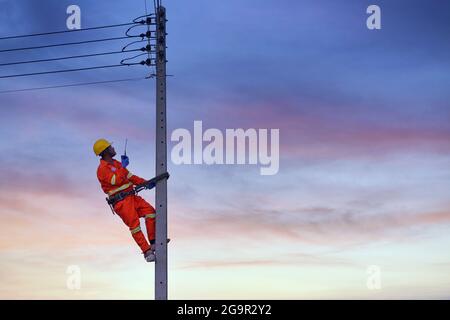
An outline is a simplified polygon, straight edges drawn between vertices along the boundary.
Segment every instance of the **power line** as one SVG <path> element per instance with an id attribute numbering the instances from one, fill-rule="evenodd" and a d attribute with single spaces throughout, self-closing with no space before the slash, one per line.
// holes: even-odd
<path id="1" fill-rule="evenodd" d="M 112 65 L 98 66 L 82 68 L 70 69 L 59 70 L 40 72 L 31 73 L 19 74 L 8 75 L 4 76 L 0 76 L 0 80 L 1 79 L 31 76 L 48 74 L 52 74 L 70 72 L 81 71 L 98 69 L 109 68 L 119 67 L 124 66 L 145 65 L 145 61 L 141 62 L 135 63 L 122 64 Z"/>
<path id="2" fill-rule="evenodd" d="M 141 37 L 139 36 L 125 36 L 121 37 L 117 37 L 98 39 L 92 40 L 88 40 L 76 42 L 63 43 L 57 44 L 39 46 L 29 47 L 6 49 L 0 50 L 0 53 L 6 52 L 19 51 L 37 49 L 47 48 L 54 47 L 65 46 L 82 44 L 100 42 L 118 40 L 127 39 L 131 37 Z"/>
<path id="3" fill-rule="evenodd" d="M 145 48 L 139 48 L 141 49 L 136 49 L 121 51 L 104 52 L 102 53 L 88 54 L 71 56 L 54 58 L 43 59 L 26 61 L 15 62 L 5 63 L 0 64 L 0 67 L 3 66 L 18 65 L 23 64 L 36 63 L 54 61 L 81 58 L 99 56 L 117 54 L 132 52 L 143 51 L 147 51 L 147 49 Z M 150 50 L 149 53 L 150 55 Z"/>
<path id="4" fill-rule="evenodd" d="M 81 71 L 94 70 L 127 66 L 144 65 L 151 66 L 152 62 L 150 58 L 141 62 L 124 63 L 123 59 L 120 64 L 96 66 L 70 69 L 55 70 L 17 74 L 12 74 L 0 76 L 0 79 L 4 79 L 42 75 L 63 73 Z M 63 60 L 108 55 L 115 54 L 119 54 L 131 52 L 142 51 L 150 57 L 150 53 L 152 50 L 150 44 L 145 47 L 135 49 L 116 51 L 103 52 L 52 58 L 18 61 L 14 62 L 0 63 L 0 67 L 5 66 L 27 64 Z M 150 36 L 149 34 L 141 34 L 139 35 L 128 35 L 120 37 L 114 37 L 62 43 L 35 46 L 4 49 L 0 50 L 0 53 L 49 48 L 64 46 L 76 45 L 108 41 L 129 39 L 130 38 L 141 38 L 141 41 Z M 133 22 L 120 24 L 101 26 L 82 29 L 58 31 L 4 37 L 0 37 L 0 40 L 12 39 L 46 35 L 66 33 L 77 31 L 82 31 L 109 28 L 130 25 L 138 26 L 139 25 L 151 24 L 151 20 L 147 16 L 147 19 L 143 20 L 134 19 Z M 27 89 L 23 89 L 21 90 L 7 90 L 7 92 L 30 91 Z M 100 83 L 118 82 L 116 81 L 108 81 L 106 82 L 97 82 Z M 65 85 L 61 86 L 51 86 L 54 87 L 65 87 Z M 46 87 L 41 89 L 46 89 Z M 72 86 L 76 85 L 68 85 Z"/>
<path id="5" fill-rule="evenodd" d="M 102 84 L 108 83 L 125 82 L 132 81 L 136 81 L 148 79 L 147 77 L 145 78 L 140 77 L 142 78 L 134 78 L 122 79 L 112 80 L 102 81 L 88 82 L 72 84 L 62 85 L 53 86 L 39 87 L 20 89 L 19 89 L 0 91 L 0 94 L 11 93 L 22 92 L 31 91 L 44 90 L 60 88 L 61 88 L 84 86 Z"/>
<path id="6" fill-rule="evenodd" d="M 146 15 L 148 15 L 147 4 L 147 0 L 144 0 L 145 12 Z M 149 36 L 147 39 L 148 40 L 147 44 L 150 48 L 151 43 L 150 38 Z M 147 31 L 150 35 L 150 25 L 147 25 Z M 148 52 L 148 57 L 150 60 L 150 52 Z"/>
<path id="7" fill-rule="evenodd" d="M 145 11 L 145 15 L 148 16 L 147 0 L 144 0 Z M 147 39 L 147 46 L 151 47 L 151 41 L 149 36 Z M 147 25 L 147 34 L 150 34 L 151 36 L 150 29 L 150 25 Z M 155 0 L 153 0 L 154 7 L 155 13 L 155 14 L 157 13 L 156 9 Z M 151 53 L 152 52 L 148 51 L 148 59 L 151 59 Z M 154 69 L 154 73 L 156 74 L 156 69 Z M 155 49 L 156 51 L 156 47 L 155 45 Z M 156 19 L 155 20 L 156 22 Z"/>
<path id="8" fill-rule="evenodd" d="M 142 24 L 146 21 L 141 20 L 143 21 L 138 22 L 134 22 L 118 24 L 109 25 L 101 26 L 86 28 L 70 30 L 53 31 L 53 32 L 38 33 L 21 35 L 8 36 L 4 37 L 0 37 L 0 40 L 13 39 L 29 37 L 38 36 L 50 35 L 66 33 L 70 33 L 82 31 L 95 30 L 109 28 L 115 27 L 126 26 L 134 24 Z"/>

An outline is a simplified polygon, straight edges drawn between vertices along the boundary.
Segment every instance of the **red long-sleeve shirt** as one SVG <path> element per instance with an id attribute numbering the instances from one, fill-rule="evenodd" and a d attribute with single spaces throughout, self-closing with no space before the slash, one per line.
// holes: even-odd
<path id="1" fill-rule="evenodd" d="M 97 171 L 97 176 L 99 181 L 101 185 L 102 190 L 108 195 L 112 195 L 120 191 L 130 191 L 134 185 L 140 184 L 146 182 L 146 180 L 131 173 L 125 168 L 123 168 L 120 162 L 116 160 L 113 160 L 113 164 L 111 164 L 106 161 L 101 159 Z"/>

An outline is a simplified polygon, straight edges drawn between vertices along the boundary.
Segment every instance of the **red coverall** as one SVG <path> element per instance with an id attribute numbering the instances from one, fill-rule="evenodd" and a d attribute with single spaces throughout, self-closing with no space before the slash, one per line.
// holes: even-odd
<path id="1" fill-rule="evenodd" d="M 145 218 L 147 234 L 151 244 L 155 243 L 155 219 L 156 215 L 154 207 L 139 196 L 135 195 L 131 195 L 115 204 L 114 210 L 129 228 L 134 239 L 144 253 L 150 249 L 150 246 L 141 230 L 139 218 Z M 116 160 L 111 164 L 101 159 L 97 171 L 97 176 L 103 190 L 108 196 L 113 195 L 121 191 L 131 191 L 134 185 L 144 183 L 146 180 L 130 173 L 126 168 L 123 168 L 120 162 Z"/>

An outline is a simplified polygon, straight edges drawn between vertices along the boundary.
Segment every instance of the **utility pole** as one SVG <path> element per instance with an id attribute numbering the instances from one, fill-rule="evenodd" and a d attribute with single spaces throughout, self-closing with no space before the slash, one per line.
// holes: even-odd
<path id="1" fill-rule="evenodd" d="M 156 15 L 156 163 L 156 175 L 167 172 L 167 145 L 166 140 L 167 136 L 166 121 L 166 24 L 166 12 L 165 7 L 158 5 Z M 167 232 L 167 179 L 163 179 L 156 184 L 155 204 L 156 206 L 156 237 L 155 242 L 156 246 L 155 277 L 155 300 L 168 300 L 168 287 Z"/>

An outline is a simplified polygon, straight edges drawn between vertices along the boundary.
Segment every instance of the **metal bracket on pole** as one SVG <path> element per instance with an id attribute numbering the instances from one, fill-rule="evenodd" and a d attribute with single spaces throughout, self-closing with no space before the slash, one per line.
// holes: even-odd
<path id="1" fill-rule="evenodd" d="M 156 176 L 167 172 L 167 145 L 166 140 L 167 136 L 166 121 L 166 11 L 164 7 L 158 6 L 156 14 L 157 18 L 156 61 Z M 167 217 L 167 179 L 163 179 L 156 184 L 155 198 L 156 212 L 156 237 L 155 242 L 156 246 L 155 277 L 155 300 L 168 300 L 168 295 L 167 240 L 168 236 Z"/>

